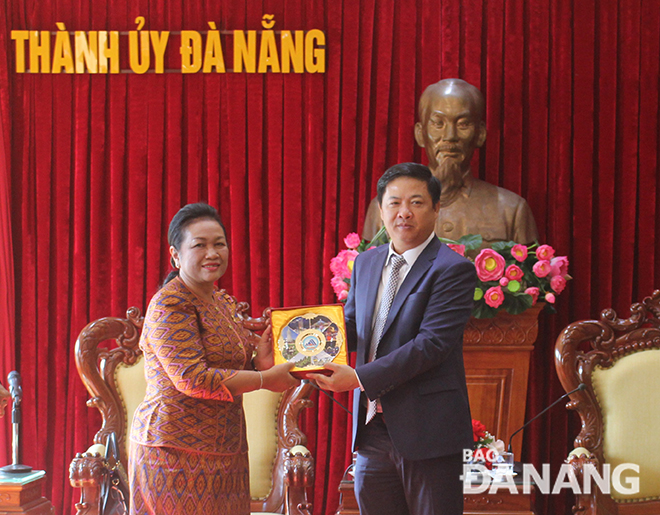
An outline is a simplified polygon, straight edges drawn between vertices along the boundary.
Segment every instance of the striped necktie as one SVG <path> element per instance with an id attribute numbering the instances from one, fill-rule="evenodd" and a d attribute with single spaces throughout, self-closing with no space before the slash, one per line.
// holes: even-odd
<path id="1" fill-rule="evenodd" d="M 404 258 L 396 254 L 391 254 L 391 268 L 388 280 L 383 292 L 373 331 L 369 356 L 369 362 L 375 360 L 382 333 L 394 298 L 398 288 L 399 278 L 399 273 L 402 267 L 406 262 Z M 377 402 L 374 400 L 369 402 L 367 409 L 366 423 L 369 423 L 375 415 L 377 410 Z"/>

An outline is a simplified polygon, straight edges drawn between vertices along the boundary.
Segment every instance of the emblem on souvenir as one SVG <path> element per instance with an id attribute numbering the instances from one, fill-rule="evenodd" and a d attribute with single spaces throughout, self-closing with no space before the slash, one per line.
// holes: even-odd
<path id="1" fill-rule="evenodd" d="M 343 312 L 343 305 L 313 306 L 272 310 L 271 317 L 273 332 L 275 363 L 290 362 L 296 364 L 292 372 L 301 377 L 305 377 L 305 372 L 314 371 L 323 371 L 323 365 L 332 361 L 339 364 L 347 364 L 347 358 Z"/>

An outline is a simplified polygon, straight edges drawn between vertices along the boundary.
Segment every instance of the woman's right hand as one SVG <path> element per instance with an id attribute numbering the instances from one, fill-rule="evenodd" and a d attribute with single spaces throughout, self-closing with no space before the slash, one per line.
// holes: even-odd
<path id="1" fill-rule="evenodd" d="M 290 371 L 295 365 L 292 363 L 282 363 L 284 364 L 275 365 L 268 369 L 261 372 L 263 375 L 263 388 L 275 392 L 282 392 L 296 386 L 300 385 L 300 380 L 291 375 Z"/>

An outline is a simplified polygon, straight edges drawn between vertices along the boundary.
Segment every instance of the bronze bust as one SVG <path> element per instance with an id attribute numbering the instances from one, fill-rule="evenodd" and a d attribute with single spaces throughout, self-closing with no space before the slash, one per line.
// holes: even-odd
<path id="1" fill-rule="evenodd" d="M 435 232 L 440 237 L 456 240 L 467 234 L 480 234 L 483 238 L 483 247 L 489 246 L 496 241 L 514 241 L 525 244 L 531 243 L 539 237 L 533 215 L 526 201 L 515 193 L 473 177 L 470 164 L 474 150 L 484 144 L 487 132 L 484 119 L 485 105 L 483 96 L 477 88 L 460 79 L 445 79 L 427 87 L 420 98 L 419 107 L 419 121 L 415 126 L 415 138 L 418 144 L 425 149 L 429 163 L 429 167 L 442 183 L 441 206 L 436 224 Z M 373 199 L 367 212 L 363 229 L 363 237 L 370 240 L 382 226 L 377 201 Z"/>

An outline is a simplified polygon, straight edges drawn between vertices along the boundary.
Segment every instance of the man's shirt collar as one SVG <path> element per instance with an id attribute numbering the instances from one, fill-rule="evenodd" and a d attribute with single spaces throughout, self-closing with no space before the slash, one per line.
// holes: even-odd
<path id="1" fill-rule="evenodd" d="M 434 232 L 431 232 L 426 241 L 416 247 L 408 250 L 404 252 L 401 256 L 405 259 L 406 263 L 411 268 L 415 262 L 434 237 L 436 237 Z M 391 256 L 397 254 L 393 247 L 392 241 L 389 245 L 388 255 L 386 260 L 386 264 L 389 265 Z"/>

